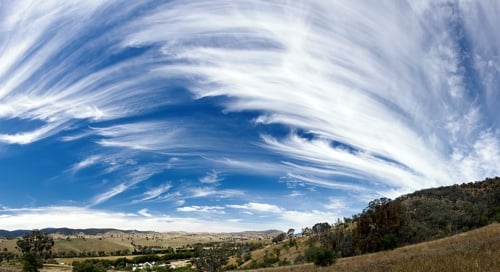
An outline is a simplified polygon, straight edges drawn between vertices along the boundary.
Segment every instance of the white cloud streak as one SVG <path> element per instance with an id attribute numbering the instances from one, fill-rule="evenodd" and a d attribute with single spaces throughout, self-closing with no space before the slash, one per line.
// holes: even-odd
<path id="1" fill-rule="evenodd" d="M 174 125 L 167 122 L 142 122 L 138 123 L 132 123 L 100 128 L 94 128 L 96 134 L 104 137 L 96 142 L 105 147 L 111 147 L 126 148 L 144 151 L 154 151 L 159 152 L 164 151 L 181 150 L 187 146 L 187 143 L 181 139 L 183 139 L 182 130 Z M 192 143 L 194 147 L 196 144 Z"/>
<path id="2" fill-rule="evenodd" d="M 138 211 L 138 215 L 139 214 L 145 217 L 152 217 L 152 215 L 153 214 L 149 213 L 148 209 L 142 209 Z"/>
<path id="3" fill-rule="evenodd" d="M 186 206 L 177 208 L 176 210 L 182 212 L 193 212 L 217 214 L 224 214 L 224 207 L 220 206 L 198 206 L 194 205 L 196 206 Z"/>
<path id="4" fill-rule="evenodd" d="M 212 171 L 208 173 L 203 177 L 199 179 L 201 180 L 198 180 L 202 183 L 210 184 L 217 183 L 223 180 L 223 178 L 221 178 L 219 172 L 212 170 Z"/>
<path id="5" fill-rule="evenodd" d="M 109 189 L 95 196 L 90 202 L 89 207 L 95 206 L 107 201 L 112 198 L 126 191 L 131 187 L 140 183 L 147 180 L 154 175 L 161 172 L 165 167 L 164 165 L 160 164 L 145 164 L 147 165 L 135 167 L 130 171 L 122 173 L 124 175 L 123 179 L 127 180 L 125 181 L 113 186 Z M 149 194 L 146 198 L 151 196 Z"/>
<path id="6" fill-rule="evenodd" d="M 93 54 L 103 54 L 109 56 L 117 53 L 121 49 L 116 47 L 116 28 L 98 29 L 100 24 L 111 23 L 138 7 L 138 4 L 129 3 L 126 8 L 120 5 L 121 13 L 110 13 L 109 10 L 117 10 L 114 3 L 103 1 L 59 3 L 55 1 L 34 2 L 30 1 L 16 1 L 2 6 L 1 33 L 0 43 L 2 64 L 0 68 L 0 118 L 14 118 L 43 121 L 47 124 L 29 133 L 15 133 L 11 135 L 0 135 L 0 141 L 8 143 L 26 144 L 46 138 L 64 130 L 75 120 L 84 119 L 91 121 L 106 120 L 127 116 L 163 105 L 171 103 L 167 93 L 157 93 L 158 83 L 152 75 L 144 71 L 148 58 L 134 60 L 109 66 L 102 65 L 102 59 L 97 56 L 89 63 L 80 62 Z M 93 36 L 95 37 L 86 41 L 81 36 Z M 102 36 L 95 33 L 100 31 L 105 31 Z M 98 26 L 93 29 L 87 26 Z"/>
<path id="7" fill-rule="evenodd" d="M 327 188 L 362 192 L 382 184 L 383 190 L 401 193 L 426 187 L 476 180 L 499 174 L 500 152 L 499 36 L 496 29 L 499 23 L 500 4 L 490 1 L 376 1 L 289 1 L 229 0 L 200 2 L 168 1 L 145 13 L 137 13 L 142 3 L 132 1 L 124 5 L 110 1 L 54 2 L 15 1 L 1 6 L 0 18 L 0 119 L 38 120 L 41 125 L 31 130 L 0 133 L 0 143 L 26 145 L 56 135 L 80 122 L 92 125 L 87 132 L 60 138 L 64 141 L 74 141 L 93 136 L 103 149 L 116 151 L 115 155 L 100 154 L 108 172 L 120 171 L 124 178 L 90 200 L 90 206 L 101 204 L 162 171 L 166 165 L 146 164 L 125 172 L 120 162 L 135 158 L 136 152 L 181 156 L 202 156 L 214 164 L 227 166 L 234 171 L 284 177 Z M 223 97 L 225 112 L 249 111 L 260 115 L 254 120 L 256 126 L 283 125 L 292 131 L 288 136 L 262 135 L 258 146 L 285 158 L 278 162 L 249 157 L 244 158 L 227 149 L 222 140 L 181 122 L 151 121 L 120 124 L 103 122 L 149 113 L 158 108 L 170 105 L 178 99 L 170 91 L 166 79 L 184 79 L 195 98 Z M 242 196 L 244 191 L 204 187 L 187 190 L 191 198 L 209 197 L 222 198 Z M 89 157 L 71 167 L 76 172 L 96 163 L 98 157 Z M 104 62 L 125 51 L 139 54 L 111 64 Z M 288 218 L 310 218 L 323 215 L 319 210 L 308 216 L 287 210 Z M 209 173 L 200 183 L 217 183 L 220 178 L 217 173 Z M 259 207 L 251 203 L 238 207 L 251 212 Z"/>
<path id="8" fill-rule="evenodd" d="M 196 187 L 192 188 L 189 188 L 187 193 L 189 193 L 188 198 L 204 198 L 208 197 L 213 198 L 230 198 L 234 197 L 243 196 L 244 195 L 244 191 L 235 189 L 219 189 L 215 187 Z"/>
<path id="9" fill-rule="evenodd" d="M 101 158 L 101 156 L 97 155 L 92 155 L 94 156 L 90 156 L 79 162 L 73 165 L 72 169 L 70 170 L 74 173 L 80 171 L 80 170 L 91 166 L 97 163 Z"/>
<path id="10" fill-rule="evenodd" d="M 278 213 L 282 212 L 282 209 L 275 205 L 263 203 L 254 202 L 250 202 L 242 205 L 227 205 L 227 207 L 235 209 L 241 209 L 258 212 Z"/>
<path id="11" fill-rule="evenodd" d="M 171 189 L 172 185 L 169 183 L 165 184 L 163 184 L 163 185 L 149 190 L 145 192 L 143 198 L 139 201 L 146 201 L 155 199 L 159 197 L 163 194 Z"/>
<path id="12" fill-rule="evenodd" d="M 327 220 L 332 222 L 338 217 L 333 213 L 317 211 L 301 211 L 285 210 L 274 220 L 258 221 L 226 219 L 218 217 L 213 219 L 208 218 L 190 217 L 166 214 L 158 212 L 151 212 L 145 208 L 136 213 L 123 213 L 103 210 L 69 206 L 50 206 L 35 208 L 13 208 L 1 207 L 0 216 L 2 220 L 2 229 L 10 230 L 55 227 L 82 228 L 106 228 L 131 229 L 147 231 L 176 231 L 181 230 L 191 232 L 233 232 L 245 230 L 259 230 L 280 229 L 285 231 L 291 227 L 297 229 Z M 197 212 L 222 215 L 225 207 L 213 206 L 193 206 L 180 208 L 183 213 Z"/>
<path id="13" fill-rule="evenodd" d="M 482 178 L 497 173 L 497 169 L 474 168 L 453 159 L 453 149 L 457 148 L 466 152 L 478 153 L 476 142 L 480 141 L 483 150 L 494 150 L 500 143 L 498 130 L 491 131 L 492 121 L 477 101 L 492 96 L 497 105 L 500 97 L 492 94 L 491 87 L 483 93 L 468 83 L 472 75 L 462 71 L 475 68 L 463 62 L 465 50 L 485 50 L 498 49 L 498 43 L 494 45 L 482 36 L 467 48 L 456 36 L 477 32 L 483 22 L 492 27 L 496 19 L 492 12 L 484 13 L 489 17 L 479 20 L 477 13 L 490 7 L 463 2 L 451 3 L 444 1 L 401 2 L 381 1 L 369 4 L 364 1 L 303 1 L 285 2 L 247 1 L 201 1 L 194 3 L 171 2 L 156 13 L 129 24 L 129 35 L 123 44 L 162 44 L 165 58 L 182 60 L 182 64 L 165 66 L 156 70 L 167 74 L 192 75 L 202 79 L 190 88 L 199 97 L 224 96 L 233 98 L 225 103 L 227 111 L 261 111 L 266 113 L 255 120 L 261 124 L 282 124 L 315 134 L 320 138 L 311 140 L 294 135 L 284 139 L 263 138 L 264 145 L 278 153 L 298 159 L 303 164 L 326 164 L 348 176 L 356 175 L 368 179 L 372 178 L 405 192 L 419 188 Z M 497 165 L 499 157 L 494 156 L 472 156 L 469 160 L 490 166 Z M 483 73 L 492 76 L 498 71 L 485 67 Z M 492 133 L 491 141 L 483 141 L 481 134 Z M 347 146 L 355 151 L 334 147 L 332 142 Z M 498 81 L 488 80 L 493 90 L 498 89 Z M 488 67 L 496 67 L 497 60 L 486 61 Z M 486 35 L 498 36 L 493 27 Z M 460 16 L 465 11 L 466 19 Z M 498 11 L 498 5 L 491 6 Z"/>

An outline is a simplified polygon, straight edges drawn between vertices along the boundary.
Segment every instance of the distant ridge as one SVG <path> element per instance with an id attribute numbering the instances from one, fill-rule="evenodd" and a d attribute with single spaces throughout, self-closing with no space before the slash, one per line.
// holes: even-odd
<path id="1" fill-rule="evenodd" d="M 83 229 L 61 228 L 45 228 L 40 230 L 41 232 L 49 234 L 58 234 L 62 235 L 71 236 L 82 234 L 90 236 L 94 236 L 99 234 L 103 234 L 111 232 L 118 232 L 128 234 L 139 234 L 160 233 L 155 231 L 124 230 L 111 228 L 91 228 Z M 236 235 L 255 235 L 274 236 L 278 234 L 283 232 L 282 230 L 272 230 L 254 231 L 250 231 L 232 232 L 227 234 Z M 0 230 L 0 237 L 8 239 L 13 239 L 24 235 L 31 232 L 33 230 L 15 230 L 11 231 L 5 230 Z"/>
<path id="2" fill-rule="evenodd" d="M 103 229 L 97 228 L 79 229 L 65 228 L 45 228 L 40 230 L 41 232 L 49 234 L 73 235 L 77 235 L 81 233 L 85 235 L 93 235 L 102 234 L 110 232 L 120 232 L 129 234 L 132 233 L 154 233 L 154 231 L 149 231 L 127 230 L 123 230 L 111 228 L 101 228 Z M 3 238 L 11 239 L 22 236 L 26 234 L 31 232 L 33 230 L 16 230 L 12 231 L 4 230 L 0 230 L 0 237 L 5 237 Z"/>

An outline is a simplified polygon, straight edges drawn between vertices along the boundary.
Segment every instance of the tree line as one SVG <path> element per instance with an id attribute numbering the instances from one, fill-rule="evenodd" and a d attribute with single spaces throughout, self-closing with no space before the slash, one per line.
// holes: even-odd
<path id="1" fill-rule="evenodd" d="M 414 193 L 402 196 L 394 200 L 383 198 L 372 200 L 361 213 L 339 221 L 332 225 L 328 223 L 317 223 L 311 228 L 302 229 L 302 235 L 309 237 L 310 248 L 318 247 L 338 257 L 345 257 L 391 249 L 402 246 L 444 237 L 487 225 L 493 222 L 500 222 L 500 178 L 496 177 L 479 182 L 448 186 L 418 191 Z"/>
<path id="2" fill-rule="evenodd" d="M 500 177 L 478 182 L 423 190 L 402 196 L 394 200 L 383 198 L 372 200 L 362 212 L 331 224 L 324 222 L 302 229 L 302 236 L 307 237 L 309 245 L 301 259 L 320 265 L 330 265 L 339 257 L 345 257 L 392 249 L 397 247 L 440 238 L 484 226 L 493 222 L 500 222 Z M 191 249 L 178 252 L 167 248 L 162 256 L 155 254 L 137 256 L 131 259 L 121 258 L 114 261 L 104 260 L 93 260 L 74 263 L 74 272 L 85 272 L 98 271 L 102 268 L 125 268 L 128 263 L 139 263 L 180 259 L 190 259 L 198 271 L 218 271 L 227 264 L 230 256 L 236 256 L 238 267 L 243 263 L 251 260 L 251 251 L 261 248 L 263 244 L 213 243 L 194 245 Z M 55 243 L 51 237 L 36 230 L 17 240 L 17 245 L 22 254 L 23 272 L 37 272 L 46 260 L 53 256 L 52 248 Z M 253 262 L 249 268 L 256 268 L 290 264 L 290 260 L 280 259 L 280 250 L 266 251 L 262 263 Z M 281 233 L 272 240 L 277 243 L 288 239 L 287 247 L 297 246 L 293 228 L 286 233 Z M 15 258 L 13 254 L 4 249 L 0 254 L 0 260 Z"/>

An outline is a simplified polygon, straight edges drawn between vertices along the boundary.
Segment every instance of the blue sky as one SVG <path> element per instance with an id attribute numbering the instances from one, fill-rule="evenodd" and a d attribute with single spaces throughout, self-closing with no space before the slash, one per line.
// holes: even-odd
<path id="1" fill-rule="evenodd" d="M 27 229 L 49 227 L 108 227 L 145 230 L 232 231 L 255 229 L 296 229 L 358 213 L 371 199 L 396 196 L 423 188 L 480 180 L 500 174 L 500 36 L 498 32 L 500 5 L 498 1 L 255 1 L 0 1 L 0 229 Z"/>

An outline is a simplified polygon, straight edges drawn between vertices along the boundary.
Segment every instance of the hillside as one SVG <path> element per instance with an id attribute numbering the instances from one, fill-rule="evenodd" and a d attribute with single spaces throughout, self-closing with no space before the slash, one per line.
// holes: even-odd
<path id="1" fill-rule="evenodd" d="M 452 234 L 465 231 L 486 225 L 493 222 L 500 222 L 500 178 L 498 177 L 479 182 L 428 189 L 423 190 L 397 198 L 394 202 L 401 202 L 407 215 L 407 224 L 411 229 L 407 230 L 413 232 L 415 236 L 407 237 L 407 242 L 412 243 L 446 236 Z"/>
<path id="2" fill-rule="evenodd" d="M 281 232 L 277 230 L 257 231 L 249 231 L 230 233 L 203 233 L 169 232 L 162 233 L 156 232 L 144 232 L 132 230 L 131 231 L 111 229 L 71 229 L 63 228 L 61 229 L 43 229 L 42 232 L 50 234 L 54 239 L 55 244 L 53 251 L 56 257 L 86 257 L 109 256 L 120 256 L 134 254 L 145 254 L 154 253 L 159 250 L 163 250 L 169 248 L 180 248 L 197 244 L 249 241 L 254 240 L 259 241 L 268 241 Z M 10 232 L 5 231 L 7 237 L 15 237 L 8 239 L 0 237 L 0 248 L 17 254 L 16 245 L 17 238 L 28 232 L 28 231 L 19 230 Z"/>
<path id="3" fill-rule="evenodd" d="M 287 267 L 277 271 L 330 271 L 331 267 L 317 270 L 312 264 L 304 264 L 310 260 L 310 249 L 319 249 L 337 257 L 334 271 L 402 271 L 402 267 L 411 267 L 410 271 L 439 271 L 453 265 L 449 264 L 444 267 L 439 265 L 455 262 L 460 264 L 455 271 L 493 271 L 498 267 L 500 237 L 500 177 L 483 180 L 485 181 L 422 190 L 399 197 L 394 200 L 384 198 L 372 200 L 362 212 L 331 224 L 325 222 L 304 228 L 299 236 L 287 235 L 280 231 L 251 231 L 236 233 L 199 233 L 171 232 L 165 233 L 94 229 L 84 230 L 60 229 L 48 229 L 54 238 L 55 244 L 53 251 L 59 262 L 71 263 L 75 257 L 94 257 L 116 259 L 118 256 L 186 252 L 196 260 L 213 257 L 232 256 L 225 269 L 256 269 L 282 266 Z M 14 253 L 16 239 L 0 239 L 0 247 Z M 405 266 L 405 261 L 414 266 Z M 19 230 L 10 234 L 20 234 Z M 272 244 L 271 239 L 278 242 Z"/>
<path id="4" fill-rule="evenodd" d="M 305 261 L 306 249 L 310 247 L 320 247 L 330 251 L 338 258 L 354 256 L 391 249 L 437 239 L 461 233 L 500 221 L 500 177 L 479 182 L 421 190 L 392 200 L 385 198 L 373 200 L 368 205 L 361 213 L 337 222 L 333 225 L 326 223 L 318 223 L 302 230 L 303 238 L 293 240 L 286 240 L 276 246 L 272 246 L 259 251 L 252 252 L 251 260 L 247 256 L 240 268 L 253 268 L 283 265 L 287 263 L 300 263 Z M 235 265 L 243 261 L 235 259 L 230 264 Z"/>
<path id="5" fill-rule="evenodd" d="M 494 222 L 500 222 L 500 178 L 498 177 L 478 182 L 427 189 L 402 196 L 394 200 L 382 198 L 370 202 L 363 212 L 339 223 L 333 228 L 335 234 L 333 240 L 337 239 L 337 249 L 342 250 L 342 256 L 350 256 L 362 253 L 373 252 L 440 238 L 463 232 L 490 224 Z"/>
<path id="6" fill-rule="evenodd" d="M 424 271 L 428 272 L 455 271 L 500 271 L 500 224 L 496 223 L 478 229 L 459 234 L 449 237 L 399 248 L 392 250 L 352 257 L 338 259 L 336 263 L 329 267 L 316 267 L 312 264 L 308 264 L 262 269 L 246 270 L 248 271 L 277 272 L 300 271 L 306 272 L 311 271 L 356 271 L 379 272 L 402 271 Z M 282 243 L 266 249 L 271 252 L 276 248 L 280 248 L 284 252 Z"/>

